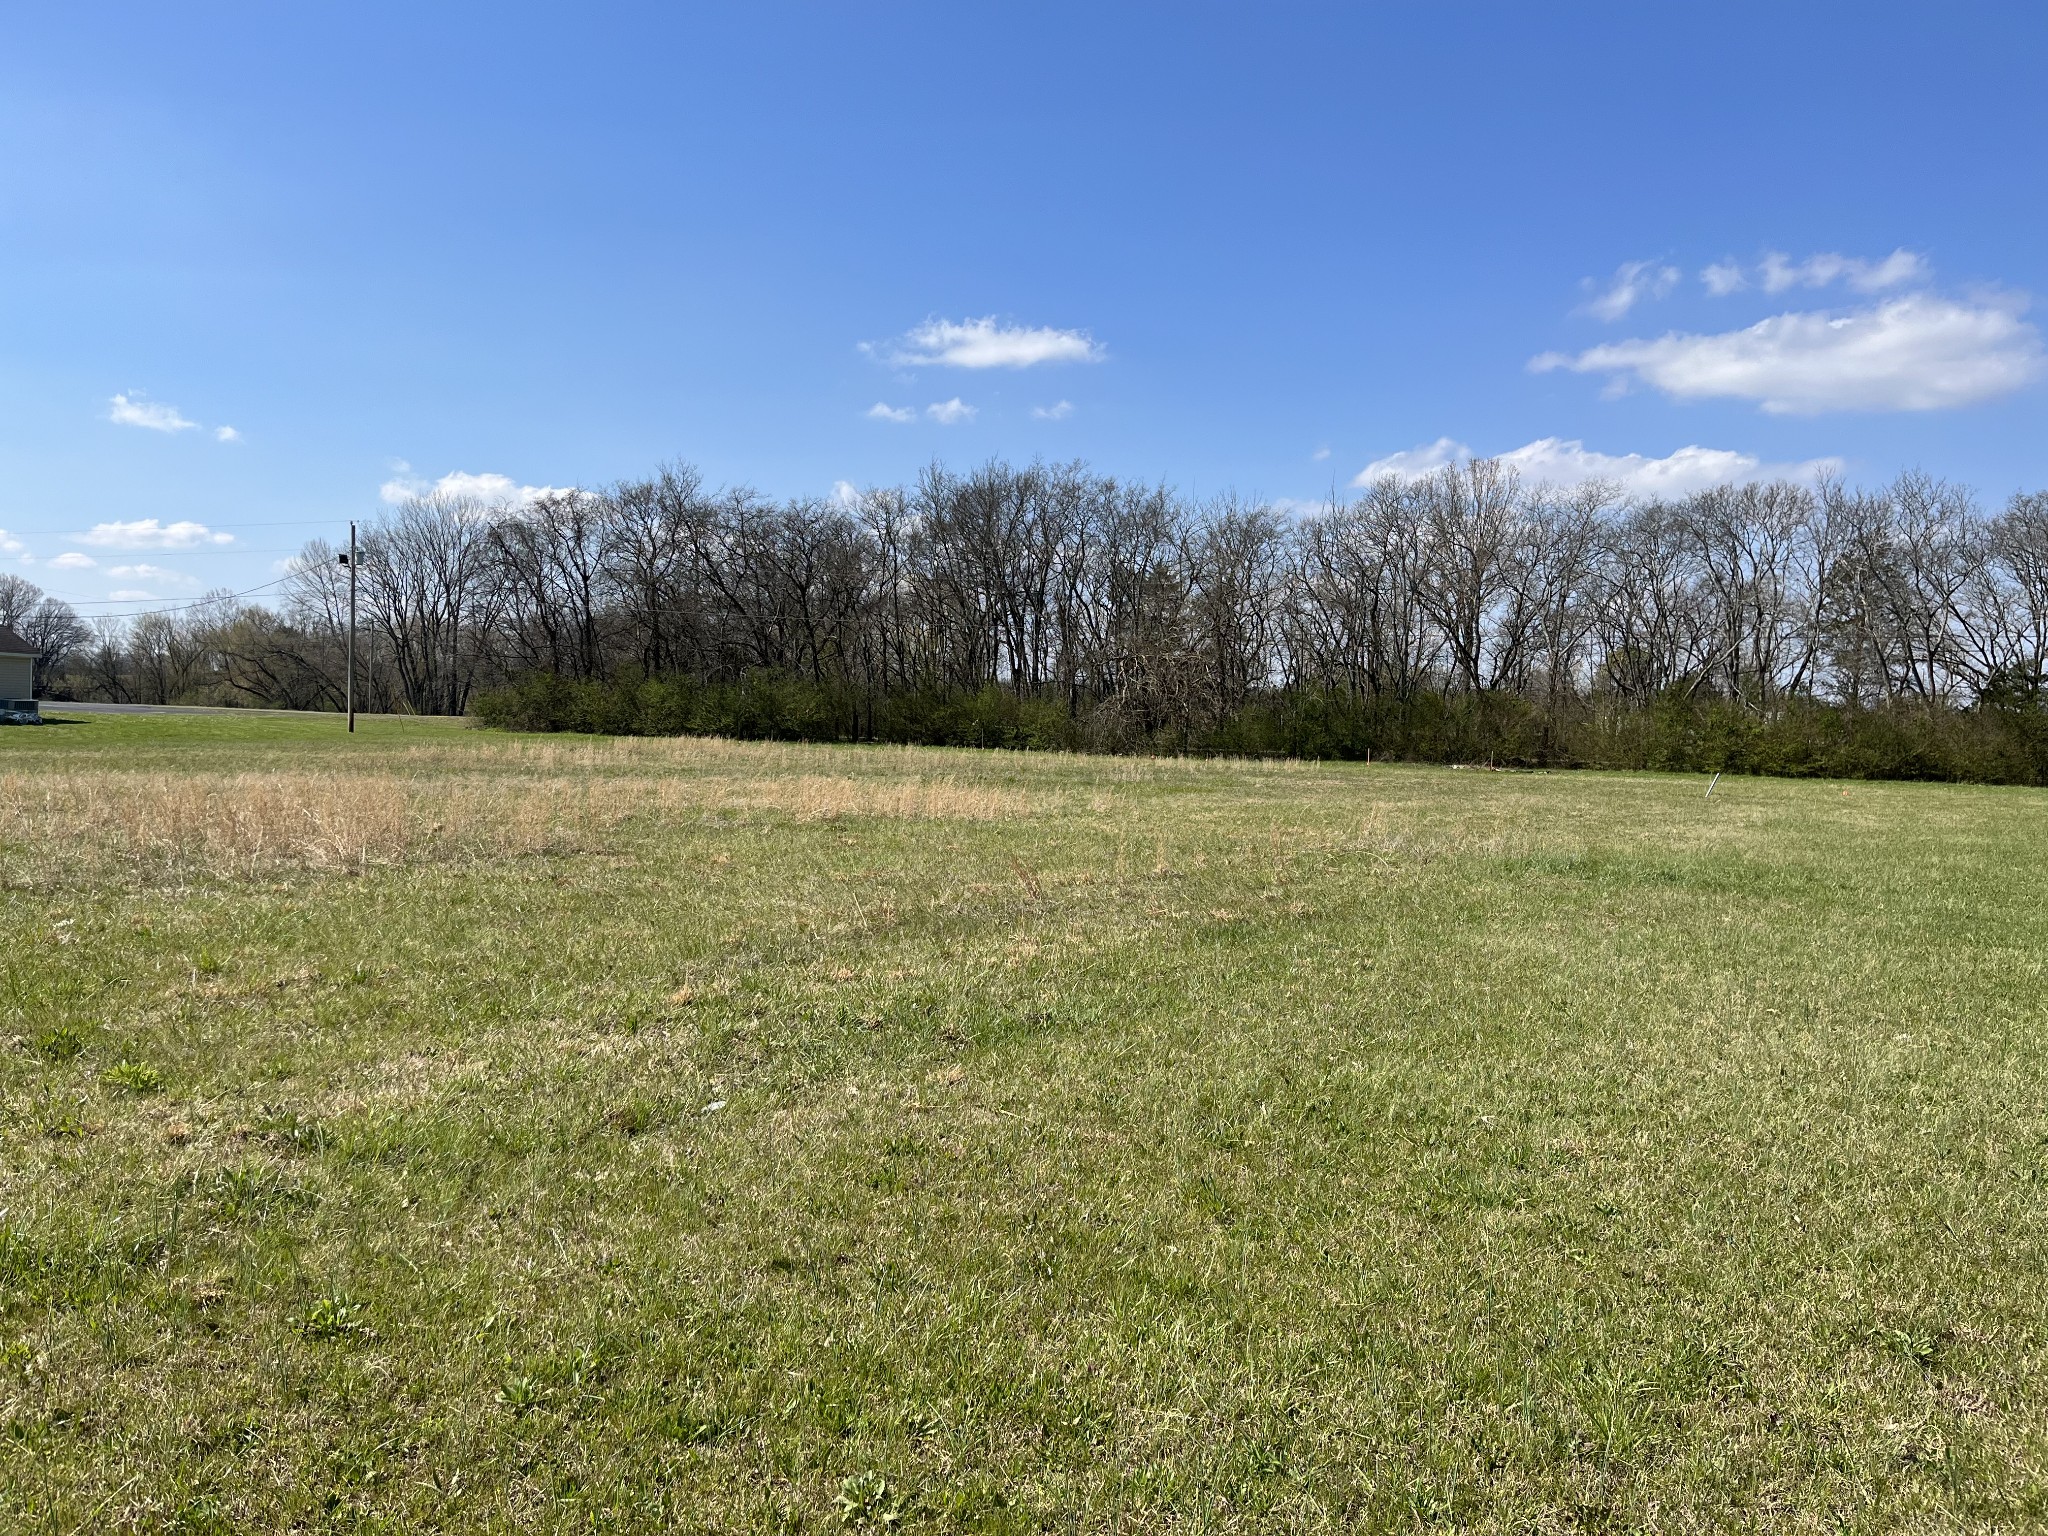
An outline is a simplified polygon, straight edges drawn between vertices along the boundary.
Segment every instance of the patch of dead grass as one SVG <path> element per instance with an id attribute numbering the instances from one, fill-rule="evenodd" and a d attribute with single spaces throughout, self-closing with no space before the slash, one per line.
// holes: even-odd
<path id="1" fill-rule="evenodd" d="M 156 773 L 78 769 L 67 773 L 0 775 L 0 846 L 9 883 L 35 885 L 77 876 L 258 878 L 290 870 L 350 873 L 427 858 L 498 857 L 588 851 L 636 816 L 668 820 L 703 814 L 777 813 L 805 823 L 857 818 L 990 822 L 1022 817 L 1048 808 L 1052 797 L 944 778 L 865 778 L 813 773 L 772 776 L 743 773 L 691 777 L 457 776 L 337 772 Z"/>

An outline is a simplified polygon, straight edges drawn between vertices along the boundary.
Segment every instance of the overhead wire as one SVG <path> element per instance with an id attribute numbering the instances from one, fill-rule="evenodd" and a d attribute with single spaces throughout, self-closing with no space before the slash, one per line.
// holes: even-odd
<path id="1" fill-rule="evenodd" d="M 168 606 L 146 607 L 131 613 L 106 616 L 135 618 L 186 611 L 196 608 L 209 607 L 268 591 L 290 580 L 299 573 L 294 570 L 261 585 L 236 592 L 215 594 Z M 103 607 L 139 603 L 153 603 L 159 600 L 152 598 L 90 600 L 68 604 L 71 608 Z"/>

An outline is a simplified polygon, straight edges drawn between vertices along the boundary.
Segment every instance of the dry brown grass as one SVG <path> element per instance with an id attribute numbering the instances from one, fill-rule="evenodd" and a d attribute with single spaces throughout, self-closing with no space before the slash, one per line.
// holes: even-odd
<path id="1" fill-rule="evenodd" d="M 942 762 L 950 781 L 1070 780 L 1077 761 L 1085 764 L 1089 778 L 1115 783 L 1146 784 L 1249 775 L 1292 781 L 1329 773 L 1329 765 L 1301 760 L 1228 757 L 1085 756 L 1057 752 L 938 748 L 887 744 L 832 745 L 746 740 L 700 736 L 585 738 L 541 738 L 465 732 L 455 739 L 411 744 L 401 754 L 410 766 L 475 771 L 481 765 L 531 772 L 569 772 L 593 774 L 716 773 L 779 777 L 824 771 L 856 778 L 927 776 Z"/>
<path id="2" fill-rule="evenodd" d="M 772 776 L 745 772 L 683 777 L 568 776 L 558 771 L 572 762 L 544 759 L 555 774 L 465 776 L 345 772 L 148 773 L 101 770 L 0 777 L 0 865 L 13 885 L 89 876 L 256 878 L 286 870 L 353 872 L 425 858 L 484 858 L 586 850 L 637 817 L 668 820 L 706 814 L 782 814 L 804 823 L 862 816 L 904 820 L 1004 821 L 1047 808 L 1054 797 L 944 779 L 852 777 L 813 773 Z"/>
<path id="3" fill-rule="evenodd" d="M 858 817 L 911 820 L 1007 821 L 1052 808 L 1056 797 L 945 779 L 923 780 L 884 780 L 808 774 L 782 778 L 708 781 L 657 780 L 660 804 L 679 808 L 707 801 L 719 808 L 778 810 L 805 822 Z"/>

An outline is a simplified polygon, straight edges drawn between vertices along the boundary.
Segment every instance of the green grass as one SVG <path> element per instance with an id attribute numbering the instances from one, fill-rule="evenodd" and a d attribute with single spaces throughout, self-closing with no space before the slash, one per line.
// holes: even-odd
<path id="1" fill-rule="evenodd" d="M 206 835 L 148 856 L 33 814 L 1 851 L 0 1526 L 10 1530 L 1594 1530 L 2038 1528 L 2048 1521 L 2047 797 L 2021 789 L 1705 780 L 647 742 L 586 747 L 377 720 L 349 742 L 327 721 L 98 717 L 0 737 L 0 791 L 62 807 L 199 785 L 296 774 L 290 794 L 403 798 L 410 834 L 351 865 L 208 863 Z M 546 801 L 548 822 L 497 842 L 487 807 Z"/>

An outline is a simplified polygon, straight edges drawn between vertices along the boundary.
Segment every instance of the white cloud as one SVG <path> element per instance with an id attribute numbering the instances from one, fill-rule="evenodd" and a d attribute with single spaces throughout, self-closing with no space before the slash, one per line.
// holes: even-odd
<path id="1" fill-rule="evenodd" d="M 100 523 L 74 541 L 102 548 L 137 550 L 178 550 L 223 545 L 233 542 L 233 535 L 212 530 L 198 522 L 184 520 L 162 525 L 154 518 Z"/>
<path id="2" fill-rule="evenodd" d="M 196 578 L 176 571 L 152 564 L 143 563 L 130 565 L 120 565 L 109 568 L 108 575 L 114 578 L 132 581 L 142 581 L 162 585 L 180 585 L 189 587 L 198 585 Z"/>
<path id="3" fill-rule="evenodd" d="M 214 429 L 214 438 L 221 443 L 233 443 L 241 441 L 241 435 L 233 426 L 223 425 Z"/>
<path id="4" fill-rule="evenodd" d="M 111 398 L 108 419 L 117 424 L 133 426 L 166 433 L 172 433 L 194 429 L 199 424 L 184 417 L 172 406 L 118 393 Z"/>
<path id="5" fill-rule="evenodd" d="M 940 425 L 951 425 L 973 420 L 977 413 L 977 408 L 965 403 L 957 396 L 947 401 L 931 403 L 926 409 L 927 416 Z"/>
<path id="6" fill-rule="evenodd" d="M 1332 504 L 1329 497 L 1306 499 L 1281 496 L 1272 498 L 1265 503 L 1274 513 L 1283 517 L 1293 517 L 1313 515 L 1330 511 Z"/>
<path id="7" fill-rule="evenodd" d="M 851 482 L 841 479 L 835 481 L 832 490 L 832 500 L 841 507 L 849 508 L 859 505 L 860 493 Z"/>
<path id="8" fill-rule="evenodd" d="M 1063 399 L 1049 407 L 1033 406 L 1030 412 L 1032 419 L 1055 421 L 1066 419 L 1074 412 L 1074 406 L 1070 401 Z"/>
<path id="9" fill-rule="evenodd" d="M 901 424 L 915 421 L 917 412 L 911 407 L 893 407 L 878 401 L 864 414 L 870 419 Z"/>
<path id="10" fill-rule="evenodd" d="M 1498 460 L 1515 468 L 1525 482 L 1572 486 L 1596 480 L 1611 482 L 1634 497 L 1676 497 L 1714 485 L 1783 479 L 1807 483 L 1844 468 L 1841 460 L 1831 457 L 1792 462 L 1770 462 L 1742 452 L 1689 445 L 1661 458 L 1636 453 L 1613 455 L 1587 449 L 1582 441 L 1547 437 L 1498 455 Z M 1389 475 L 1402 479 L 1416 478 L 1472 457 L 1470 448 L 1445 436 L 1432 443 L 1382 458 L 1367 466 L 1353 481 L 1354 486 L 1368 486 Z"/>
<path id="11" fill-rule="evenodd" d="M 1841 281 L 1857 292 L 1874 293 L 1908 284 L 1922 284 L 1931 276 L 1931 268 L 1923 255 L 1901 248 L 1876 261 L 1830 253 L 1817 253 L 1797 263 L 1783 252 L 1767 252 L 1751 273 L 1732 260 L 1711 264 L 1699 273 L 1710 296 L 1721 297 L 1756 286 L 1773 295 L 1795 288 L 1822 289 Z"/>
<path id="12" fill-rule="evenodd" d="M 1095 362 L 1107 355 L 1086 331 L 999 325 L 993 316 L 959 322 L 931 319 L 912 329 L 888 354 L 889 361 L 900 366 L 947 366 L 967 368 L 1026 367 L 1044 363 Z"/>
<path id="13" fill-rule="evenodd" d="M 117 602 L 154 600 L 160 595 L 145 590 L 135 589 L 116 589 L 108 593 L 108 600 Z"/>
<path id="14" fill-rule="evenodd" d="M 1314 451 L 1311 457 L 1313 462 L 1321 462 L 1330 458 L 1332 454 L 1331 447 L 1323 446 Z"/>
<path id="15" fill-rule="evenodd" d="M 565 488 L 523 485 L 502 474 L 488 472 L 479 474 L 452 472 L 441 476 L 434 484 L 434 491 L 446 496 L 498 503 L 527 504 Z"/>
<path id="16" fill-rule="evenodd" d="M 1610 322 L 1624 318 L 1640 300 L 1664 298 L 1683 276 L 1676 267 L 1645 261 L 1632 261 L 1621 265 L 1605 288 L 1584 306 L 1585 311 L 1596 318 Z"/>
<path id="17" fill-rule="evenodd" d="M 1779 293 L 1794 287 L 1823 288 L 1842 280 L 1858 292 L 1870 293 L 1912 282 L 1925 281 L 1930 271 L 1923 256 L 1901 248 L 1877 262 L 1830 253 L 1816 254 L 1796 264 L 1780 251 L 1767 253 L 1758 267 L 1758 281 L 1767 293 Z"/>
<path id="18" fill-rule="evenodd" d="M 433 481 L 405 474 L 384 483 L 379 488 L 380 499 L 390 505 L 399 505 L 411 499 L 438 496 L 453 500 L 473 501 L 494 508 L 521 508 L 568 488 L 522 485 L 505 475 L 491 472 L 476 474 L 458 471 L 448 473 Z"/>
<path id="19" fill-rule="evenodd" d="M 1746 288 L 1748 284 L 1741 267 L 1733 262 L 1709 264 L 1700 274 L 1701 280 L 1711 296 L 1721 297 Z"/>
<path id="20" fill-rule="evenodd" d="M 28 559 L 28 547 L 17 537 L 9 533 L 4 529 L 0 529 L 0 557 Z"/>
<path id="21" fill-rule="evenodd" d="M 1778 479 L 1808 483 L 1845 468 L 1840 458 L 1826 457 L 1794 462 L 1770 462 L 1740 451 L 1688 445 L 1660 458 L 1635 453 L 1612 455 L 1586 449 L 1582 441 L 1545 437 L 1501 456 L 1528 480 L 1566 486 L 1599 480 L 1617 483 L 1627 493 L 1639 496 L 1677 496 L 1716 485 Z"/>
<path id="22" fill-rule="evenodd" d="M 1359 487 L 1367 486 L 1389 476 L 1405 480 L 1425 476 L 1451 463 L 1468 459 L 1473 456 L 1468 446 L 1446 436 L 1424 445 L 1386 456 L 1369 464 L 1354 477 L 1352 484 Z"/>
<path id="23" fill-rule="evenodd" d="M 69 570 L 89 570 L 97 567 L 97 562 L 91 557 L 79 551 L 67 551 L 56 556 L 48 563 L 52 569 Z M 4 536 L 0 536 L 0 547 L 4 547 Z"/>
<path id="24" fill-rule="evenodd" d="M 1834 253 L 1817 253 L 1797 263 L 1783 252 L 1767 252 L 1751 273 L 1733 259 L 1708 265 L 1699 275 L 1710 296 L 1721 297 L 1756 286 L 1773 295 L 1795 288 L 1822 289 L 1840 281 L 1859 293 L 1874 293 L 1908 284 L 1924 284 L 1931 276 L 1931 266 L 1921 254 L 1901 248 L 1876 261 Z"/>
<path id="25" fill-rule="evenodd" d="M 1911 411 L 1958 407 L 2012 392 L 2038 376 L 2042 362 L 2041 336 L 2023 317 L 2024 301 L 1999 298 L 1972 304 L 1916 293 L 1861 310 L 1783 313 L 1742 330 L 1709 335 L 1675 333 L 1595 347 L 1574 356 L 1549 352 L 1531 360 L 1530 370 L 1610 374 L 1619 389 L 1636 380 L 1682 400 L 1725 398 L 1754 400 L 1772 414 L 1812 414 L 1834 410 Z"/>

